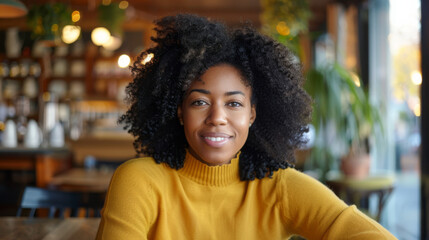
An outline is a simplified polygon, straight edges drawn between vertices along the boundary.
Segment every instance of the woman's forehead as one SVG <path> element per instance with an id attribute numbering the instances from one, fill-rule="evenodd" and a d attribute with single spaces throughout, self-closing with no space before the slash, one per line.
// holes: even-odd
<path id="1" fill-rule="evenodd" d="M 227 64 L 221 64 L 209 68 L 198 78 L 193 81 L 188 89 L 188 92 L 196 88 L 200 88 L 208 90 L 213 89 L 225 91 L 239 91 L 237 90 L 246 91 L 251 91 L 249 84 L 245 80 L 240 71 L 235 67 L 231 65 Z"/>

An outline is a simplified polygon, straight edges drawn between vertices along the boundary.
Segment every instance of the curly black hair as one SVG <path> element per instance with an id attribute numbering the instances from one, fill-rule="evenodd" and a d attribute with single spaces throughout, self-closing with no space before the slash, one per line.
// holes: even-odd
<path id="1" fill-rule="evenodd" d="M 172 168 L 179 169 L 183 167 L 188 144 L 184 132 L 177 115 L 177 108 L 181 103 L 185 92 L 191 83 L 211 67 L 223 63 L 229 64 L 240 70 L 246 82 L 252 89 L 252 103 L 256 105 L 257 118 L 250 129 L 247 141 L 241 150 L 239 166 L 241 180 L 253 180 L 257 178 L 271 177 L 274 171 L 293 166 L 294 159 L 294 150 L 305 142 L 303 134 L 308 131 L 307 125 L 311 117 L 311 99 L 303 88 L 303 79 L 300 65 L 294 55 L 283 45 L 259 33 L 248 25 L 234 30 L 228 29 L 224 24 L 194 15 L 181 14 L 176 16 L 165 17 L 155 22 L 156 37 L 151 38 L 157 45 L 140 54 L 131 68 L 134 79 L 127 87 L 127 99 L 131 107 L 119 120 L 135 138 L 134 145 L 137 153 L 153 157 L 157 163 L 164 162 Z M 150 53 L 154 57 L 148 62 L 143 61 Z"/>

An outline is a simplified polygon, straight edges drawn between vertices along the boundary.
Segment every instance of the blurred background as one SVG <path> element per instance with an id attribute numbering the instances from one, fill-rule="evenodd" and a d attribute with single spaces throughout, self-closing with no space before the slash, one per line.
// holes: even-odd
<path id="1" fill-rule="evenodd" d="M 292 49 L 302 66 L 306 79 L 305 88 L 314 99 L 313 119 L 307 136 L 309 144 L 296 151 L 296 167 L 326 184 L 348 203 L 355 204 L 378 221 L 400 239 L 425 239 L 426 205 L 427 198 L 421 194 L 421 159 L 422 144 L 421 115 L 422 57 L 421 36 L 423 12 L 420 0 L 200 0 L 37 0 L 0 0 L 0 216 L 14 215 L 20 194 L 26 185 L 47 188 L 105 191 L 112 172 L 120 163 L 135 156 L 131 136 L 117 124 L 117 119 L 127 109 L 124 101 L 126 85 L 131 81 L 129 66 L 140 52 L 152 46 L 153 21 L 163 16 L 181 13 L 193 13 L 222 21 L 232 27 L 247 22 Z M 76 169 L 101 172 L 106 179 L 107 183 L 83 181 L 84 175 L 62 175 Z M 151 61 L 149 56 L 143 61 Z"/>

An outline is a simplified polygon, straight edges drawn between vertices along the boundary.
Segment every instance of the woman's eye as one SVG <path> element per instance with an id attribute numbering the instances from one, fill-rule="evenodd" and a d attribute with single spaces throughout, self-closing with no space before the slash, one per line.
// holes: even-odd
<path id="1" fill-rule="evenodd" d="M 209 104 L 208 103 L 202 100 L 195 100 L 197 101 L 193 101 L 192 104 L 194 106 L 201 106 Z"/>
<path id="2" fill-rule="evenodd" d="M 244 105 L 239 102 L 229 102 L 227 105 L 231 107 L 240 107 Z"/>

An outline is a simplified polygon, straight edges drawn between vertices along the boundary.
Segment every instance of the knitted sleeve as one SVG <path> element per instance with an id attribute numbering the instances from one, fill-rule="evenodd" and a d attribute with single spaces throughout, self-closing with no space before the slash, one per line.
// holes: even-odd
<path id="1" fill-rule="evenodd" d="M 295 234 L 303 236 L 309 240 L 316 239 L 351 239 L 356 240 L 379 239 L 397 239 L 379 224 L 359 211 L 355 206 L 348 206 L 341 200 L 328 188 L 316 180 L 308 176 L 293 169 L 288 169 L 282 172 L 279 178 L 279 193 L 281 196 L 281 208 L 284 218 L 286 228 Z"/>
<path id="2" fill-rule="evenodd" d="M 152 186 L 145 173 L 146 170 L 143 164 L 145 159 L 134 159 L 123 164 L 114 172 L 106 198 L 104 207 L 102 211 L 102 217 L 96 239 L 112 239 L 116 240 L 123 239 L 131 240 L 136 239 L 147 239 L 149 228 L 152 224 L 155 218 L 156 212 L 156 205 Z"/>

